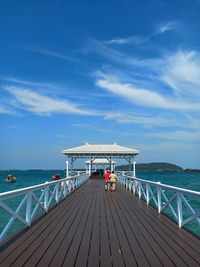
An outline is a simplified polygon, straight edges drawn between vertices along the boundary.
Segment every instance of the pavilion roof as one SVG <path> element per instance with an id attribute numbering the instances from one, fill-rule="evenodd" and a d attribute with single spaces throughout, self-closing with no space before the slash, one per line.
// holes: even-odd
<path id="1" fill-rule="evenodd" d="M 62 153 L 69 156 L 90 156 L 95 155 L 95 157 L 99 157 L 104 156 L 102 157 L 109 156 L 133 156 L 139 154 L 139 150 L 133 149 L 118 145 L 116 143 L 112 144 L 90 144 L 86 143 L 85 145 L 80 146 L 67 149 L 63 150 Z"/>

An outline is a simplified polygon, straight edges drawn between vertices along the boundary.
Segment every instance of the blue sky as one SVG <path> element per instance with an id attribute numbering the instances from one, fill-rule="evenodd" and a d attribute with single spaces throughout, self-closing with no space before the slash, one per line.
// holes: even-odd
<path id="1" fill-rule="evenodd" d="M 18 1 L 0 0 L 0 7 L 0 139 L 1 152 L 0 161 L 0 169 L 21 168 L 19 169 L 38 168 L 65 168 L 65 156 L 60 153 L 63 149 L 88 143 L 101 143 L 110 144 L 115 143 L 140 150 L 141 154 L 136 158 L 136 162 L 169 162 L 185 167 L 200 168 L 200 55 L 199 27 L 200 23 L 200 0 L 184 0 L 166 1 L 162 0 L 110 1 L 100 0 L 70 1 Z"/>

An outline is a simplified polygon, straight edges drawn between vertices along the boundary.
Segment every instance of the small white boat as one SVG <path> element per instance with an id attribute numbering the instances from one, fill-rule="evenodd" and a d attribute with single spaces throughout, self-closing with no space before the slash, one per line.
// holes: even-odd
<path id="1" fill-rule="evenodd" d="M 6 179 L 6 182 L 10 182 L 8 183 L 15 182 L 16 181 L 16 177 L 12 175 L 8 175 Z"/>

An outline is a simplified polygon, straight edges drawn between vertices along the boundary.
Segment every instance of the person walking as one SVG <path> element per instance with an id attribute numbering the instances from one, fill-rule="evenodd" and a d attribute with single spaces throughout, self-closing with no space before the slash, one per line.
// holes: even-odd
<path id="1" fill-rule="evenodd" d="M 110 191 L 110 172 L 111 171 L 107 170 L 104 175 L 105 181 L 106 181 L 105 188 L 106 191 Z"/>
<path id="2" fill-rule="evenodd" d="M 112 173 L 110 175 L 111 191 L 115 191 L 116 189 L 117 176 L 113 170 Z"/>

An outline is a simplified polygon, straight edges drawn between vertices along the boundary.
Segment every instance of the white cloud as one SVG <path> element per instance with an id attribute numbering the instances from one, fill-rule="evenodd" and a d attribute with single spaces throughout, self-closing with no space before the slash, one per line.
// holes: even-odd
<path id="1" fill-rule="evenodd" d="M 54 99 L 49 97 L 42 94 L 40 94 L 29 89 L 27 89 L 16 87 L 6 87 L 5 89 L 9 92 L 15 97 L 15 101 L 12 103 L 18 108 L 23 109 L 28 111 L 34 113 L 41 115 L 50 115 L 53 113 L 68 113 L 84 115 L 95 115 L 95 113 L 96 112 L 85 109 L 83 109 L 72 103 L 66 100 L 60 99 Z"/>
<path id="2" fill-rule="evenodd" d="M 99 54 L 107 59 L 111 60 L 112 62 L 121 63 L 121 59 L 123 58 L 124 54 L 111 48 L 103 42 L 101 42 L 94 40 L 90 40 L 89 44 L 85 50 L 85 52 L 91 51 Z"/>
<path id="3" fill-rule="evenodd" d="M 24 80 L 9 76 L 4 76 L 0 78 L 3 79 L 8 85 L 8 83 L 12 84 L 16 84 L 21 86 L 28 86 L 32 88 L 34 87 L 41 88 L 56 89 L 56 90 L 60 89 L 60 86 L 56 84 L 47 83 L 43 82 L 36 82 Z"/>
<path id="4" fill-rule="evenodd" d="M 163 25 L 159 28 L 158 33 L 162 34 L 163 33 L 167 31 L 173 30 L 172 29 L 172 28 L 170 24 L 171 23 L 166 23 L 168 24 Z"/>
<path id="5" fill-rule="evenodd" d="M 173 52 L 168 52 L 156 57 L 137 57 L 133 54 L 123 52 L 113 49 L 99 42 L 95 42 L 96 51 L 114 64 L 107 68 L 104 67 L 93 74 L 96 80 L 96 85 L 108 92 L 111 97 L 115 96 L 124 99 L 133 104 L 133 108 L 139 106 L 144 107 L 143 114 L 137 117 L 122 111 L 116 112 L 112 114 L 106 114 L 105 119 L 113 120 L 118 123 L 131 124 L 139 124 L 138 121 L 141 121 L 141 125 L 145 127 L 172 127 L 170 126 L 180 127 L 180 129 L 200 129 L 199 117 L 200 109 L 199 101 L 200 99 L 200 52 L 192 50 L 180 50 Z M 160 118 L 154 120 L 148 119 L 148 115 L 156 113 L 159 108 Z M 162 28 L 162 31 L 169 29 L 173 26 L 176 28 L 177 24 L 165 24 L 166 28 Z"/>
<path id="6" fill-rule="evenodd" d="M 44 91 L 46 96 L 47 95 L 52 98 L 61 98 L 62 95 L 63 100 L 66 96 L 69 99 L 73 99 L 85 101 L 89 101 L 91 96 L 91 98 L 94 98 L 100 96 L 94 93 L 89 95 L 87 93 L 83 94 L 82 93 L 82 88 L 79 88 L 73 89 L 66 84 L 62 85 L 58 83 L 38 82 L 37 81 L 23 80 L 15 77 L 7 76 L 0 76 L 0 77 L 8 87 L 27 88 L 29 88 L 29 90 L 36 91 L 39 93 L 43 94 Z"/>
<path id="7" fill-rule="evenodd" d="M 163 69 L 163 73 L 161 77 L 161 79 L 174 89 L 176 93 L 180 96 L 182 94 L 189 96 L 187 97 L 196 96 L 200 96 L 200 78 L 199 80 L 200 74 L 200 54 L 195 51 L 178 51 L 178 52 L 170 56 L 166 59 L 166 63 Z"/>
<path id="8" fill-rule="evenodd" d="M 165 127 L 175 125 L 179 124 L 178 123 L 176 120 L 172 119 L 168 119 L 157 115 L 155 116 L 136 115 L 132 115 L 124 113 L 118 112 L 114 112 L 107 114 L 105 117 L 105 119 L 109 120 L 113 120 L 121 124 L 136 124 L 141 125 L 144 127 L 154 127 L 159 125 L 159 127 Z"/>
<path id="9" fill-rule="evenodd" d="M 135 104 L 154 108 L 166 109 L 183 110 L 185 109 L 190 110 L 199 110 L 200 108 L 199 104 L 197 103 L 190 102 L 184 101 L 180 101 L 171 97 L 165 97 L 155 91 L 150 90 L 145 88 L 139 88 L 127 83 L 118 82 L 117 79 L 109 76 L 107 76 L 107 78 L 102 79 L 98 79 L 96 82 L 97 85 L 102 88 L 122 97 Z"/>
<path id="10" fill-rule="evenodd" d="M 123 44 L 127 44 L 127 40 L 125 39 L 119 38 L 115 38 L 117 39 L 112 39 L 108 41 L 103 42 L 109 44 L 120 44 L 118 45 Z"/>
<path id="11" fill-rule="evenodd" d="M 106 41 L 103 42 L 106 44 L 116 44 L 120 45 L 127 44 L 140 44 L 146 41 L 148 39 L 140 36 L 128 36 L 130 37 L 122 38 L 117 38 Z"/>
<path id="12" fill-rule="evenodd" d="M 82 122 L 83 123 L 74 123 L 73 122 L 72 127 L 83 128 L 90 128 L 91 126 L 91 124 Z"/>
<path id="13" fill-rule="evenodd" d="M 13 111 L 10 109 L 6 107 L 2 106 L 0 106 L 0 114 L 13 114 Z"/>
<path id="14" fill-rule="evenodd" d="M 168 119 L 161 116 L 151 116 L 131 114 L 127 114 L 126 111 L 124 113 L 119 111 L 101 111 L 81 108 L 73 103 L 62 99 L 57 98 L 53 98 L 33 91 L 33 90 L 21 88 L 22 87 L 7 86 L 5 89 L 14 97 L 10 101 L 10 106 L 18 112 L 23 109 L 23 110 L 34 113 L 40 115 L 50 115 L 54 113 L 76 114 L 83 115 L 96 116 L 100 116 L 107 120 L 111 120 L 117 123 L 122 124 L 136 124 L 140 125 L 144 127 L 155 127 L 158 125 L 161 127 L 165 127 L 177 124 L 173 119 Z M 87 126 L 88 129 L 88 125 L 81 123 L 72 125 L 73 126 L 80 127 Z M 2 108 L 2 112 L 4 111 Z"/>
<path id="15" fill-rule="evenodd" d="M 178 28 L 178 24 L 180 24 L 176 21 L 168 21 L 170 22 L 163 23 L 158 26 L 157 27 L 155 35 L 160 34 L 162 34 L 168 31 L 176 30 Z"/>
<path id="16" fill-rule="evenodd" d="M 45 48 L 31 47 L 27 47 L 23 49 L 25 49 L 25 50 L 36 53 L 43 55 L 44 55 L 54 58 L 70 61 L 75 62 L 79 61 L 78 60 L 72 57 L 64 55 L 64 54 L 50 50 Z"/>
<path id="17" fill-rule="evenodd" d="M 195 130 L 195 129 L 200 131 L 200 122 L 199 117 L 200 119 L 200 114 L 196 113 L 198 114 L 191 114 L 193 115 L 187 114 L 185 115 L 184 124 L 189 128 L 187 129 L 191 129 Z"/>

